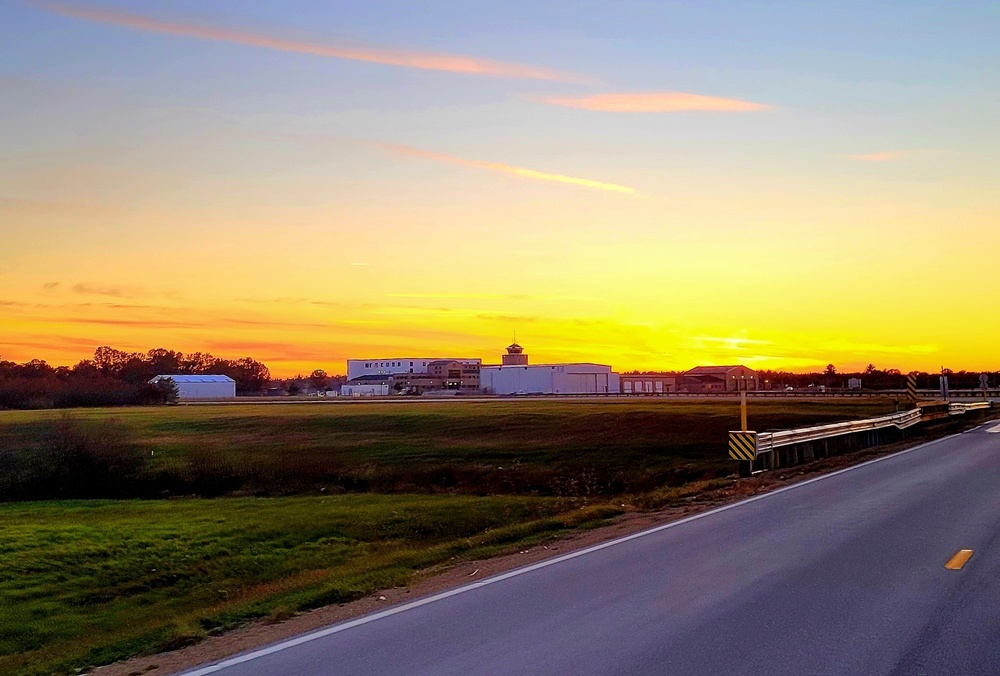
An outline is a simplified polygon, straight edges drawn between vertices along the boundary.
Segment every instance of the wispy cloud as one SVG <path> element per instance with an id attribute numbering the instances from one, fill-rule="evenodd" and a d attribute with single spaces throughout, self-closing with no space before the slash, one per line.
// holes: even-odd
<path id="1" fill-rule="evenodd" d="M 609 93 L 578 97 L 551 97 L 540 99 L 546 103 L 559 106 L 602 112 L 640 113 L 700 111 L 705 112 L 752 112 L 770 110 L 771 106 L 764 104 L 728 98 L 673 91 L 657 92 Z"/>
<path id="2" fill-rule="evenodd" d="M 588 188 L 634 195 L 637 191 L 633 188 L 618 184 L 557 174 L 543 172 L 531 169 L 500 163 L 465 159 L 445 154 L 421 150 L 407 146 L 391 144 L 378 144 L 381 148 L 400 154 L 434 160 L 446 163 L 489 170 L 522 178 L 575 185 Z"/>
<path id="3" fill-rule="evenodd" d="M 72 288 L 73 292 L 78 294 L 107 296 L 119 298 L 130 298 L 140 293 L 141 289 L 119 286 L 102 286 L 85 283 L 77 283 Z"/>
<path id="4" fill-rule="evenodd" d="M 350 47 L 285 38 L 242 30 L 218 27 L 184 21 L 165 20 L 137 14 L 95 8 L 76 4 L 41 2 L 37 5 L 58 14 L 90 21 L 115 25 L 131 29 L 215 41 L 233 43 L 274 50 L 418 69 L 503 77 L 568 82 L 586 82 L 584 78 L 548 69 L 475 57 L 383 48 L 356 46 Z"/>
<path id="5" fill-rule="evenodd" d="M 889 162 L 901 159 L 912 155 L 917 151 L 903 150 L 898 150 L 894 151 L 888 151 L 865 154 L 851 154 L 845 155 L 846 158 L 866 162 Z"/>

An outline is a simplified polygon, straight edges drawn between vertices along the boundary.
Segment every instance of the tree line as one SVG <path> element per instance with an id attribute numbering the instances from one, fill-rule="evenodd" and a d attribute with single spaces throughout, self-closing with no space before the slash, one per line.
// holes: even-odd
<path id="1" fill-rule="evenodd" d="M 0 358 L 0 408 L 57 408 L 85 406 L 149 405 L 169 402 L 171 395 L 170 389 L 150 384 L 149 380 L 158 375 L 183 374 L 227 375 L 235 381 L 237 394 L 252 394 L 262 392 L 271 380 L 268 366 L 252 358 L 226 359 L 200 352 L 186 354 L 161 347 L 144 352 L 127 352 L 103 345 L 95 350 L 93 358 L 82 360 L 72 367 L 64 366 L 53 367 L 44 361 L 36 359 L 20 364 Z"/>
<path id="2" fill-rule="evenodd" d="M 759 370 L 758 377 L 762 388 L 769 389 L 784 389 L 789 386 L 799 390 L 822 386 L 831 389 L 848 389 L 850 380 L 855 379 L 860 380 L 862 388 L 868 390 L 905 389 L 908 373 L 895 368 L 881 369 L 870 363 L 864 370 L 842 372 L 833 364 L 828 364 L 824 370 L 805 373 L 795 373 L 777 370 Z M 947 375 L 950 389 L 979 389 L 981 371 L 953 370 L 944 367 L 940 372 L 915 372 L 918 389 L 938 389 L 940 375 Z M 622 375 L 655 375 L 681 377 L 684 371 L 633 371 Z M 990 388 L 1000 387 L 1000 371 L 986 372 Z"/>
<path id="3" fill-rule="evenodd" d="M 865 369 L 858 371 L 840 372 L 834 364 L 829 364 L 822 372 L 795 373 L 773 370 L 763 370 L 758 373 L 760 381 L 769 383 L 772 389 L 782 389 L 789 386 L 798 389 L 821 385 L 833 389 L 848 389 L 850 380 L 855 379 L 859 380 L 863 389 L 870 390 L 895 389 L 905 389 L 908 373 L 895 368 L 881 369 L 870 363 Z M 938 389 L 940 376 L 947 375 L 950 389 L 979 389 L 981 371 L 955 370 L 944 368 L 939 372 L 914 371 L 918 389 Z M 990 387 L 1000 386 L 1000 372 L 986 372 Z"/>

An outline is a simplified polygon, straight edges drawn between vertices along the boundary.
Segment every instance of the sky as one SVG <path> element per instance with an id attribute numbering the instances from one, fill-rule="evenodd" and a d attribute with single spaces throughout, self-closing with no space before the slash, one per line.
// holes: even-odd
<path id="1" fill-rule="evenodd" d="M 101 345 L 141 351 L 156 347 L 260 358 L 280 377 L 322 368 L 343 374 L 347 357 L 474 356 L 495 363 L 515 332 L 533 362 L 592 361 L 626 370 L 669 370 L 724 363 L 800 371 L 817 368 L 1000 369 L 1000 29 L 1000 2 L 684 2 L 617 0 L 282 2 L 174 1 L 58 3 L 0 2 L 0 359 L 73 364 Z"/>

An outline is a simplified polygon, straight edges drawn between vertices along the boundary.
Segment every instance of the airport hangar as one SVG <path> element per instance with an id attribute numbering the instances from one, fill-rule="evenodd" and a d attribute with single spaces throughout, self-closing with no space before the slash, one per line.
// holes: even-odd
<path id="1" fill-rule="evenodd" d="M 148 382 L 155 384 L 163 380 L 172 380 L 177 388 L 179 400 L 202 399 L 225 399 L 236 398 L 236 385 L 233 379 L 224 375 L 207 375 L 173 374 L 171 375 L 159 375 L 153 378 Z"/>
<path id="2" fill-rule="evenodd" d="M 589 363 L 571 363 L 530 365 L 522 347 L 515 342 L 506 348 L 508 354 L 502 355 L 502 365 L 488 365 L 480 367 L 480 386 L 485 392 L 499 395 L 512 394 L 606 394 L 619 392 L 619 374 L 612 372 L 611 366 Z"/>

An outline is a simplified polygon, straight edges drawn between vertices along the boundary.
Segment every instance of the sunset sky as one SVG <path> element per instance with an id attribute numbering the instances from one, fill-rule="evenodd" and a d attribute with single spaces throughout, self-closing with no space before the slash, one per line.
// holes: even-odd
<path id="1" fill-rule="evenodd" d="M 106 343 L 128 351 L 158 347 L 260 358 L 280 377 L 319 368 L 342 374 L 346 357 L 468 356 L 495 362 L 514 331 L 534 362 L 595 361 L 623 370 L 688 368 L 701 363 L 743 363 L 756 368 L 879 367 L 1000 369 L 1000 2 L 893 2 L 438 1 L 124 2 L 75 3 L 9 1 L 0 4 L 0 358 L 72 364 Z"/>

